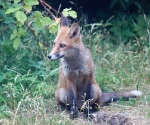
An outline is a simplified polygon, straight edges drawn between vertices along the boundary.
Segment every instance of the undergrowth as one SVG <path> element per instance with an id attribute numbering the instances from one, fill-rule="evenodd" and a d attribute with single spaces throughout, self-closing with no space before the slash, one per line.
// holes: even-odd
<path id="1" fill-rule="evenodd" d="M 134 52 L 129 50 L 131 45 L 126 45 L 128 46 L 121 45 L 114 49 L 106 43 L 103 47 L 97 46 L 99 47 L 91 47 L 91 50 L 95 64 L 95 72 L 96 80 L 101 87 L 103 91 L 120 91 L 139 90 L 143 92 L 143 96 L 138 99 L 132 99 L 126 102 L 122 101 L 117 101 L 119 102 L 114 103 L 107 107 L 102 107 L 101 111 L 102 110 L 110 112 L 126 112 L 130 113 L 131 117 L 136 117 L 141 120 L 141 125 L 145 125 L 149 123 L 150 117 L 150 90 L 149 92 L 150 84 L 149 85 L 150 77 L 149 67 L 150 63 L 150 51 L 147 46 L 142 52 Z M 27 81 L 32 85 L 26 88 L 21 84 L 22 80 L 24 83 L 25 76 L 28 76 L 28 74 L 21 76 L 16 74 L 13 81 L 2 85 L 3 91 L 3 100 L 3 105 L 0 106 L 1 113 L 0 114 L 1 120 L 0 122 L 6 124 L 15 124 L 13 125 L 20 124 L 18 125 L 26 124 L 30 125 L 34 124 L 38 125 L 45 124 L 57 125 L 62 124 L 66 125 L 79 124 L 86 122 L 83 119 L 71 121 L 65 111 L 60 111 L 59 107 L 57 107 L 56 102 L 54 98 L 54 91 L 57 84 L 57 79 L 52 78 L 44 84 L 44 80 L 38 85 L 38 89 L 34 90 L 32 88 L 37 88 L 36 84 L 36 77 L 33 75 L 34 78 L 31 83 Z M 21 83 L 14 83 L 20 78 L 15 78 L 18 77 L 22 78 Z M 133 119 L 133 122 L 138 123 L 137 121 Z M 49 96 L 43 96 L 47 94 Z"/>
<path id="2" fill-rule="evenodd" d="M 52 47 L 52 43 L 56 35 L 49 34 L 47 30 L 44 28 L 38 32 L 38 37 L 32 33 L 27 29 L 27 36 L 22 39 L 22 43 L 16 51 L 12 45 L 12 41 L 7 37 L 11 34 L 7 31 L 1 32 L 2 36 L 0 39 L 0 51 L 1 55 L 0 60 L 0 68 L 1 66 L 0 75 L 0 124 L 11 125 L 45 125 L 47 124 L 54 125 L 91 124 L 92 123 L 79 118 L 73 121 L 69 119 L 69 117 L 66 111 L 60 111 L 59 107 L 57 107 L 54 94 L 57 84 L 59 64 L 59 61 L 54 61 L 52 62 L 48 60 L 47 56 Z M 117 92 L 135 90 L 139 90 L 143 92 L 143 96 L 137 100 L 131 99 L 126 102 L 121 100 L 108 106 L 101 107 L 100 112 L 120 112 L 129 113 L 134 124 L 146 125 L 150 123 L 150 90 L 149 92 L 150 84 L 150 49 L 149 45 L 150 41 L 149 26 L 149 20 L 143 17 L 142 19 L 146 21 L 141 25 L 138 16 L 137 21 L 133 21 L 134 27 L 139 28 L 136 26 L 140 25 L 140 32 L 136 29 L 135 34 L 129 34 L 129 36 L 118 27 L 118 20 L 114 23 L 107 22 L 105 23 L 101 22 L 96 24 L 83 24 L 82 35 L 83 41 L 88 48 L 90 48 L 95 65 L 95 74 L 96 80 L 99 84 L 102 90 L 106 92 Z M 128 28 L 129 27 L 120 21 L 122 27 Z M 123 44 L 127 39 L 130 38 L 127 44 Z M 114 40 L 119 41 L 118 44 L 113 43 Z M 6 28 L 6 24 L 1 26 L 1 28 Z M 124 36 L 125 33 L 128 36 Z M 141 33 L 142 29 L 144 32 Z"/>
<path id="3" fill-rule="evenodd" d="M 95 72 L 96 80 L 101 87 L 103 91 L 120 91 L 139 90 L 143 92 L 143 96 L 137 100 L 132 99 L 126 102 L 122 101 L 119 101 L 101 109 L 102 110 L 114 112 L 128 112 L 134 118 L 135 113 L 138 118 L 142 117 L 141 121 L 141 125 L 145 125 L 149 123 L 150 115 L 149 104 L 150 106 L 150 90 L 149 92 L 150 84 L 149 85 L 150 77 L 149 68 L 150 62 L 150 53 L 149 48 L 145 48 L 141 53 L 130 51 L 129 48 L 131 45 L 126 46 L 122 45 L 119 46 L 114 50 L 106 43 L 103 48 L 101 47 L 99 52 L 96 51 L 97 47 L 94 46 L 91 50 L 93 55 L 93 57 L 95 64 Z M 41 84 L 39 84 L 40 87 L 33 92 L 34 85 L 31 84 L 38 84 L 34 80 L 28 83 L 33 86 L 26 88 L 21 84 L 22 81 L 16 85 L 16 83 L 12 81 L 7 84 L 3 84 L 1 89 L 3 89 L 3 93 L 1 104 L 0 108 L 1 112 L 0 114 L 1 120 L 0 122 L 6 124 L 15 124 L 13 125 L 20 124 L 18 125 L 26 124 L 30 125 L 34 124 L 38 125 L 46 124 L 57 125 L 61 124 L 68 125 L 84 123 L 84 120 L 79 120 L 71 121 L 65 111 L 60 111 L 56 104 L 54 97 L 54 91 L 57 84 L 57 79 L 50 79 L 49 81 L 45 81 L 46 83 L 44 84 L 44 80 L 41 80 Z M 27 74 L 18 76 L 24 79 Z M 45 99 L 45 92 L 48 96 Z M 39 75 L 35 75 L 35 78 Z"/>

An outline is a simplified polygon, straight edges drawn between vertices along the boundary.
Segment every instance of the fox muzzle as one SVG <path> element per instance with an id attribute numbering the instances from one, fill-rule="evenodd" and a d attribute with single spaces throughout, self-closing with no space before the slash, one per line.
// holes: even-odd
<path id="1" fill-rule="evenodd" d="M 59 54 L 56 54 L 52 55 L 48 55 L 48 58 L 52 60 L 56 60 L 61 58 L 64 57 L 64 53 L 63 55 Z"/>

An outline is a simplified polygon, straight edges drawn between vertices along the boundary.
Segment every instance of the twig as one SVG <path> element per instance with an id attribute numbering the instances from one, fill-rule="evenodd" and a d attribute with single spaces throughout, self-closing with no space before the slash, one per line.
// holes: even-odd
<path id="1" fill-rule="evenodd" d="M 29 28 L 32 33 L 35 34 L 35 30 L 31 27 L 29 26 L 34 22 L 30 21 L 25 21 L 25 25 L 27 26 L 25 30 L 25 31 Z"/>
<path id="2" fill-rule="evenodd" d="M 49 9 L 53 10 L 55 13 L 60 14 L 62 16 L 62 14 L 50 6 L 51 6 L 46 3 L 43 0 L 39 0 L 40 3 L 41 3 L 41 5 L 44 7 L 45 10 L 50 14 L 52 15 L 52 17 L 55 21 L 57 20 L 57 17 Z M 47 7 L 49 7 L 47 8 Z M 50 8 L 48 9 L 48 8 Z"/>
<path id="3" fill-rule="evenodd" d="M 60 14 L 61 5 L 60 3 L 58 10 L 57 17 L 58 17 L 59 12 Z"/>

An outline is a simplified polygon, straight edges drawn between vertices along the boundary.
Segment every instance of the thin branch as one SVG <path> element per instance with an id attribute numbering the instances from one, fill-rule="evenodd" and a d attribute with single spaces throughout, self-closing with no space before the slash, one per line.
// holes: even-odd
<path id="1" fill-rule="evenodd" d="M 40 3 L 41 3 L 41 5 L 44 7 L 45 10 L 47 11 L 49 14 L 52 15 L 52 17 L 55 21 L 57 20 L 57 17 L 49 9 L 53 10 L 55 13 L 60 14 L 62 16 L 62 14 L 59 12 L 51 7 L 51 6 L 46 3 L 43 0 L 39 0 Z M 47 7 L 49 7 L 47 8 Z M 48 8 L 50 8 L 48 9 Z"/>
<path id="2" fill-rule="evenodd" d="M 61 5 L 60 3 L 58 10 L 57 17 L 58 17 L 59 12 L 60 14 Z M 62 15 L 61 14 L 61 16 L 62 16 Z"/>

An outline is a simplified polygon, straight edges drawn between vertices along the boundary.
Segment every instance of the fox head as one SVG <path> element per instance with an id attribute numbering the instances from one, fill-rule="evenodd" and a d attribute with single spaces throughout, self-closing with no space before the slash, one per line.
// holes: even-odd
<path id="1" fill-rule="evenodd" d="M 77 23 L 73 24 L 70 28 L 69 26 L 69 22 L 67 18 L 65 17 L 63 17 L 60 22 L 59 29 L 58 28 L 58 33 L 54 41 L 53 49 L 52 50 L 48 56 L 48 58 L 52 60 L 56 60 L 63 57 L 66 58 L 68 58 L 72 56 L 76 53 L 77 55 L 76 50 L 77 52 L 80 47 L 81 47 L 80 28 L 78 24 Z"/>

